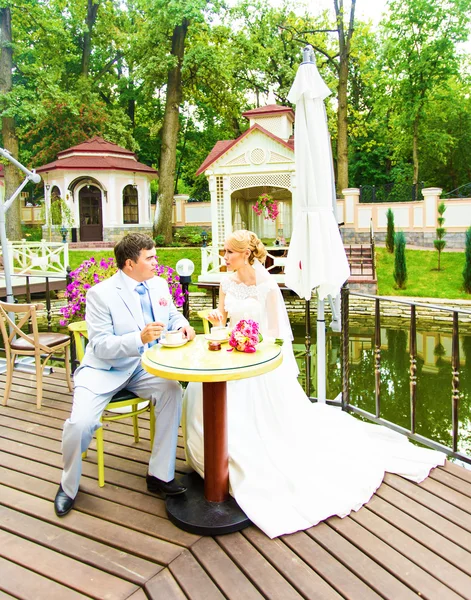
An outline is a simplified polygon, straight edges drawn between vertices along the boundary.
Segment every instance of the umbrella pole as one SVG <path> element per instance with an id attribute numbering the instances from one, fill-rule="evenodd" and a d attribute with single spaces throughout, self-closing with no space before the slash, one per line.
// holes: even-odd
<path id="1" fill-rule="evenodd" d="M 326 372 L 325 349 L 326 345 L 325 326 L 324 301 L 318 298 L 317 307 L 317 398 L 319 402 L 326 403 Z"/>
<path id="2" fill-rule="evenodd" d="M 305 371 L 306 375 L 305 388 L 306 395 L 310 398 L 311 382 L 311 331 L 310 308 L 310 300 L 305 300 L 305 346 L 306 350 L 305 355 Z"/>

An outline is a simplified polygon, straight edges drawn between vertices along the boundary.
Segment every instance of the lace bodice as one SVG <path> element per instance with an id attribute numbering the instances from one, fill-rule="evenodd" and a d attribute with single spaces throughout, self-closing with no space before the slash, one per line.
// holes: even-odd
<path id="1" fill-rule="evenodd" d="M 239 283 L 228 277 L 222 281 L 222 289 L 225 294 L 225 309 L 228 313 L 230 318 L 230 325 L 233 326 L 242 319 L 251 319 L 259 323 L 262 333 L 267 330 L 266 315 L 265 306 L 267 295 L 271 288 L 270 283 L 266 282 L 258 285 L 247 285 L 243 283 Z"/>

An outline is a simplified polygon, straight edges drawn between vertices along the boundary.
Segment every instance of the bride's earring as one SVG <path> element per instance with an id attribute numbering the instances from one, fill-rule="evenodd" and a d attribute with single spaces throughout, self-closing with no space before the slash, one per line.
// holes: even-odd
<path id="1" fill-rule="evenodd" d="M 248 260 L 246 259 L 245 258 L 245 263 L 243 264 L 247 265 L 248 264 Z"/>

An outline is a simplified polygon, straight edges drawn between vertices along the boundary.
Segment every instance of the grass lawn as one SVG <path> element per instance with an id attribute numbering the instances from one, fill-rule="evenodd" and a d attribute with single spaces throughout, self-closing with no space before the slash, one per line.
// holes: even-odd
<path id="1" fill-rule="evenodd" d="M 201 252 L 200 248 L 186 247 L 180 248 L 157 248 L 157 255 L 159 264 L 163 264 L 170 267 L 175 268 L 177 262 L 183 258 L 188 258 L 193 261 L 195 268 L 193 279 L 195 282 L 197 277 L 201 272 Z M 114 256 L 113 250 L 69 250 L 69 261 L 72 271 L 76 268 L 84 261 L 92 257 L 99 261 L 102 258 L 108 258 Z M 193 286 L 190 286 L 190 291 L 193 291 Z M 198 288 L 194 287 L 195 292 Z"/>
<path id="2" fill-rule="evenodd" d="M 394 254 L 390 254 L 385 248 L 376 247 L 376 259 L 378 286 L 378 294 L 388 296 L 400 296 L 427 297 L 451 299 L 466 299 L 471 300 L 471 295 L 463 291 L 463 285 L 462 272 L 464 268 L 465 260 L 464 252 L 441 252 L 441 270 L 437 271 L 438 253 L 433 250 L 406 250 L 407 281 L 405 289 L 397 290 L 393 275 L 394 271 Z"/>
<path id="3" fill-rule="evenodd" d="M 389 254 L 385 248 L 376 247 L 378 290 L 378 294 L 386 296 L 406 296 L 457 299 L 466 299 L 471 300 L 471 295 L 464 292 L 462 286 L 462 273 L 464 266 L 464 252 L 443 252 L 441 258 L 441 270 L 437 272 L 437 252 L 429 250 L 406 250 L 406 260 L 408 279 L 404 290 L 396 289 L 393 275 L 394 269 L 394 254 Z M 184 248 L 157 248 L 157 255 L 160 263 L 175 268 L 176 263 L 182 258 L 190 258 L 195 265 L 194 282 L 201 271 L 201 248 Z M 71 268 L 74 269 L 85 260 L 93 255 L 97 260 L 113 256 L 113 250 L 98 251 L 82 250 L 69 250 L 69 260 Z M 190 286 L 190 291 L 197 291 L 196 286 Z"/>

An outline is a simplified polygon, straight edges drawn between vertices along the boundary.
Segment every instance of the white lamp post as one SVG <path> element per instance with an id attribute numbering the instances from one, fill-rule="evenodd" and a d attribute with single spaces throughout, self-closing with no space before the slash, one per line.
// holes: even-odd
<path id="1" fill-rule="evenodd" d="M 185 318 L 189 320 L 189 300 L 188 287 L 191 282 L 191 276 L 194 271 L 194 263 L 189 259 L 185 258 L 178 261 L 176 265 L 176 271 L 180 278 L 180 281 L 182 285 L 182 289 L 185 296 L 185 299 L 183 307 L 183 314 Z"/>

